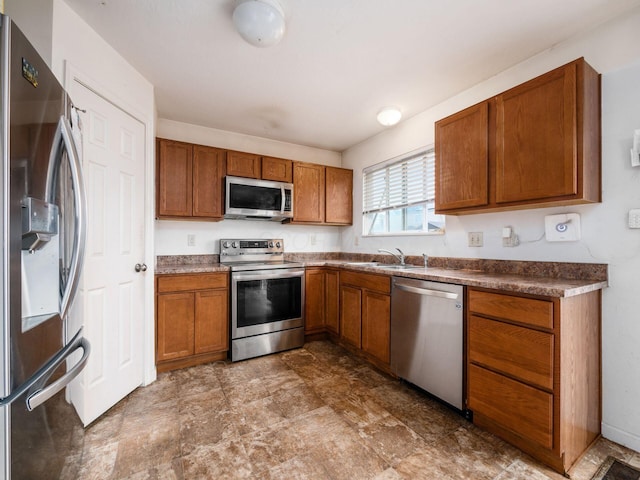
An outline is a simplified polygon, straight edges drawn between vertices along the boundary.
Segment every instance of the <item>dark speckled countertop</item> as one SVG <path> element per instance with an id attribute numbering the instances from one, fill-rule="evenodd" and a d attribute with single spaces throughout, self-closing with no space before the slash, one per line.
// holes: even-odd
<path id="1" fill-rule="evenodd" d="M 519 261 L 453 258 L 449 257 L 429 257 L 428 268 L 423 268 L 423 257 L 407 256 L 407 263 L 418 267 L 399 269 L 390 269 L 349 263 L 364 262 L 397 263 L 389 255 L 336 253 L 285 253 L 285 260 L 299 262 L 309 267 L 333 266 L 361 272 L 383 274 L 487 288 L 552 297 L 569 297 L 601 289 L 607 286 L 607 264 Z M 157 275 L 219 272 L 228 272 L 228 267 L 220 265 L 218 255 L 185 255 L 183 256 L 157 256 L 155 272 Z"/>

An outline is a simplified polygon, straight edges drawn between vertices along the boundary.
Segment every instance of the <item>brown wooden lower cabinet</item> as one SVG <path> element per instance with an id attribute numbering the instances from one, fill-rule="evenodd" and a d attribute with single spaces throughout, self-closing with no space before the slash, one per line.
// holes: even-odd
<path id="1" fill-rule="evenodd" d="M 343 271 L 340 274 L 340 339 L 347 344 L 362 350 L 368 358 L 372 359 L 381 367 L 388 368 L 390 351 L 390 276 Z"/>
<path id="2" fill-rule="evenodd" d="M 204 274 L 163 275 L 156 276 L 156 365 L 159 372 L 198 364 L 226 358 L 228 349 L 228 273 L 208 273 Z"/>
<path id="3" fill-rule="evenodd" d="M 498 435 L 564 475 L 567 471 L 600 434 L 601 410 L 600 404 L 601 392 L 600 350 L 601 292 L 596 291 L 570 297 L 537 297 L 469 287 L 467 308 L 467 408 L 472 411 L 474 423 Z"/>
<path id="4" fill-rule="evenodd" d="M 319 267 L 317 268 L 307 268 L 305 274 L 305 335 L 309 335 L 327 332 L 338 335 L 339 331 L 338 294 L 338 281 L 339 275 L 338 270 L 330 268 Z"/>

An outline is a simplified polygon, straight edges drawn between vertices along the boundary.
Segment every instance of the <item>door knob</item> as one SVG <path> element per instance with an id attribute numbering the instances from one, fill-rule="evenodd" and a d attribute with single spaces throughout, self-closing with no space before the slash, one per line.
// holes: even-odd
<path id="1" fill-rule="evenodd" d="M 138 272 L 145 272 L 147 269 L 147 265 L 143 263 L 141 264 L 139 263 L 135 265 L 135 271 Z"/>

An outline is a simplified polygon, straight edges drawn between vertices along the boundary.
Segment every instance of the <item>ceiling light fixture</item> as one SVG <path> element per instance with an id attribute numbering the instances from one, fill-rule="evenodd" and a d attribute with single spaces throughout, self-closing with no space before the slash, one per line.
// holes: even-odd
<path id="1" fill-rule="evenodd" d="M 402 114 L 400 110 L 396 107 L 384 107 L 378 112 L 377 116 L 377 120 L 381 125 L 386 126 L 392 126 L 396 124 L 401 120 Z"/>
<path id="2" fill-rule="evenodd" d="M 279 4 L 276 0 L 242 0 L 234 10 L 232 19 L 236 29 L 242 37 L 249 43 L 258 47 L 267 47 L 275 45 L 282 39 L 285 31 L 285 25 L 284 12 Z"/>

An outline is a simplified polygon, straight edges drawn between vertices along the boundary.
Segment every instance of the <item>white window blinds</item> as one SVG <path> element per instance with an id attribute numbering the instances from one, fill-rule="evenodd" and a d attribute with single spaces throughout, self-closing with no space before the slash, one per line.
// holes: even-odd
<path id="1" fill-rule="evenodd" d="M 434 161 L 435 157 L 433 147 L 431 149 L 412 154 L 399 160 L 367 168 L 363 172 L 363 214 L 385 211 L 434 201 L 435 196 Z"/>

